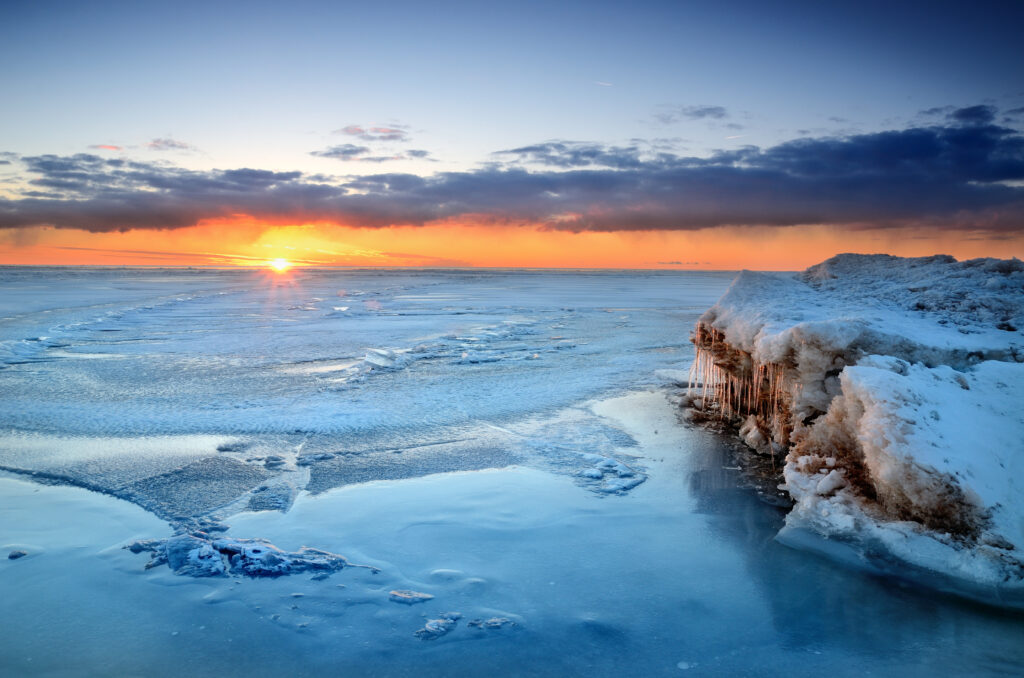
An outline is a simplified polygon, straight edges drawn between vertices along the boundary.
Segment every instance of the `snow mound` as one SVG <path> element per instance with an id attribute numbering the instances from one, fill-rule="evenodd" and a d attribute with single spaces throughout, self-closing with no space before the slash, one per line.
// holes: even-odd
<path id="1" fill-rule="evenodd" d="M 1014 605 L 1024 604 L 1024 486 L 1019 482 L 1024 466 L 1024 264 L 1018 260 L 979 259 L 961 262 L 947 256 L 904 259 L 890 256 L 842 254 L 795 275 L 741 272 L 722 299 L 702 316 L 693 337 L 698 351 L 690 383 L 701 383 L 700 403 L 737 424 L 743 441 L 763 454 L 785 454 L 784 485 L 796 503 L 779 538 L 805 547 L 811 534 L 841 542 L 861 560 L 889 571 L 910 568 L 927 574 L 929 580 L 991 601 Z"/>
<path id="2" fill-rule="evenodd" d="M 367 568 L 376 573 L 377 569 L 370 566 L 352 564 L 342 556 L 306 546 L 295 552 L 285 552 L 264 539 L 213 538 L 202 531 L 190 534 L 179 534 L 164 540 L 142 540 L 133 542 L 125 547 L 134 553 L 150 552 L 152 556 L 145 569 L 165 564 L 177 575 L 200 577 L 239 575 L 253 578 L 264 577 L 277 577 L 307 572 L 330 573 L 349 567 Z"/>

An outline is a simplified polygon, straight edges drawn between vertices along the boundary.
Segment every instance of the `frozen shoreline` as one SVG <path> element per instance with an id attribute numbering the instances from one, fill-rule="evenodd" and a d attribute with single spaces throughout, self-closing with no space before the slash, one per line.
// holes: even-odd
<path id="1" fill-rule="evenodd" d="M 817 551 L 879 571 L 905 576 L 998 605 L 1024 608 L 1024 486 L 1017 480 L 1024 475 L 1024 266 L 1019 260 L 980 260 L 957 262 L 949 257 L 901 259 L 884 255 L 839 255 L 798 275 L 741 273 L 721 300 L 700 318 L 694 338 L 698 353 L 694 368 L 706 388 L 691 396 L 700 407 L 715 407 L 720 416 L 735 421 L 745 442 L 763 454 L 785 457 L 784 486 L 796 503 L 777 538 L 792 545 Z"/>

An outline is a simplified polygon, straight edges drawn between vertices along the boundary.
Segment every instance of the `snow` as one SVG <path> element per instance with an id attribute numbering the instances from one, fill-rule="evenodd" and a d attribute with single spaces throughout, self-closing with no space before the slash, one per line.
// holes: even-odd
<path id="1" fill-rule="evenodd" d="M 818 357 L 813 353 L 842 355 L 851 350 L 899 357 L 919 363 L 966 366 L 984 359 L 1024 361 L 1024 264 L 1018 260 L 982 259 L 958 262 L 949 257 L 900 258 L 887 255 L 843 255 L 832 258 L 798 275 L 742 271 L 725 294 L 700 320 L 725 333 L 728 343 L 749 352 L 758 363 L 781 362 L 795 352 L 808 351 L 807 359 Z"/>
<path id="2" fill-rule="evenodd" d="M 774 416 L 788 417 L 787 426 L 772 426 L 761 411 L 742 417 L 741 437 L 752 447 L 763 449 L 762 436 L 771 435 L 790 449 L 784 470 L 785 486 L 796 503 L 779 538 L 806 548 L 811 533 L 849 545 L 858 559 L 886 572 L 915 567 L 938 585 L 1002 604 L 1024 606 L 1024 463 L 1024 265 L 1018 260 L 983 259 L 960 262 L 945 256 L 905 259 L 882 255 L 845 255 L 837 256 L 796 275 L 741 272 L 723 298 L 703 315 L 699 322 L 719 333 L 719 366 L 743 383 L 743 353 L 753 365 L 776 364 L 784 373 L 784 397 Z"/>

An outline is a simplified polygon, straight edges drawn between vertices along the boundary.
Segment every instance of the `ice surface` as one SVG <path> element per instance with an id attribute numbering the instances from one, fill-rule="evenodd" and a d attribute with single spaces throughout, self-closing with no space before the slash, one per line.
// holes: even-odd
<path id="1" fill-rule="evenodd" d="M 579 455 L 592 452 L 614 457 L 623 446 L 587 421 L 579 427 L 582 438 L 546 449 L 559 410 L 601 393 L 661 381 L 652 371 L 677 367 L 688 348 L 678 331 L 727 281 L 725 274 L 521 273 L 494 271 L 299 271 L 288 279 L 247 271 L 9 269 L 0 270 L 0 365 L 0 422 L 0 468 L 42 480 L 75 484 L 136 502 L 172 521 L 249 506 L 257 510 L 287 510 L 299 490 L 321 492 L 346 484 L 534 462 L 571 475 L 590 465 Z M 595 482 L 621 478 L 613 471 L 602 471 L 602 479 L 579 477 L 596 491 L 620 493 L 644 477 L 638 471 L 629 482 Z M 359 300 L 338 312 L 338 299 Z"/>
<path id="2" fill-rule="evenodd" d="M 782 515 L 744 490 L 722 438 L 678 424 L 678 406 L 666 397 L 694 356 L 685 331 L 725 290 L 732 275 L 625 272 L 389 271 L 300 271 L 291 283 L 247 271 L 84 271 L 0 269 L 0 339 L 28 346 L 0 375 L 0 554 L 25 551 L 21 559 L 0 558 L 0 675 L 437 676 L 671 676 L 685 670 L 713 675 L 900 675 L 1021 673 L 1021 620 L 854 572 L 776 543 Z M 304 554 L 331 563 L 336 556 L 376 569 L 274 569 Z M 434 596 L 411 606 L 392 602 L 391 591 Z M 153 548 L 154 560 L 123 547 L 138 542 Z M 428 642 L 415 632 L 445 628 Z"/>
<path id="3" fill-rule="evenodd" d="M 766 450 L 766 439 L 792 446 L 785 467 L 786 488 L 797 502 L 779 538 L 806 547 L 808 533 L 829 537 L 845 545 L 856 558 L 884 571 L 900 570 L 990 601 L 1024 607 L 1024 487 L 1018 481 L 1024 471 L 1024 265 L 1019 261 L 986 259 L 961 262 L 942 256 L 906 260 L 888 256 L 839 255 L 798 275 L 741 273 L 721 300 L 702 317 L 704 349 L 733 380 L 728 397 L 746 411 L 739 433 L 751 447 Z M 782 375 L 767 415 L 761 389 L 748 379 L 768 364 Z"/>
<path id="4" fill-rule="evenodd" d="M 69 487 L 39 486 L 0 477 L 1 541 L 18 542 L 33 556 L 1 563 L 0 591 L 5 599 L 0 667 L 6 675 L 54 675 L 69 665 L 97 667 L 106 675 L 174 675 L 321 676 L 335 673 L 393 675 L 677 676 L 679 662 L 712 675 L 993 675 L 1018 673 L 1024 661 L 1019 641 L 1024 621 L 853 572 L 781 546 L 771 538 L 781 525 L 780 514 L 739 487 L 718 437 L 677 425 L 674 405 L 653 391 L 594 403 L 590 412 L 630 436 L 649 463 L 650 479 L 624 498 L 601 497 L 578 487 L 571 476 L 521 467 L 349 485 L 317 495 L 302 494 L 290 511 L 230 515 L 231 534 L 259 534 L 288 552 L 309 544 L 380 568 L 380 574 L 348 567 L 325 579 L 304 575 L 272 578 L 175 576 L 167 566 L 142 570 L 141 558 L 121 546 L 139 538 L 171 536 L 161 521 L 126 502 Z M 414 633 L 453 610 L 464 615 L 449 632 L 426 643 Z M 411 606 L 389 602 L 390 590 L 428 591 L 435 599 Z"/>

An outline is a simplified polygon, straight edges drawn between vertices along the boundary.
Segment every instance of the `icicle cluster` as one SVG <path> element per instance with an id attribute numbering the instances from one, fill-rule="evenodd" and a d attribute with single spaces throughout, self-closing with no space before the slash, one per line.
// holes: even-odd
<path id="1" fill-rule="evenodd" d="M 696 356 L 690 372 L 690 396 L 701 398 L 701 409 L 706 410 L 710 404 L 716 406 L 720 419 L 730 419 L 755 415 L 762 426 L 770 431 L 772 438 L 783 445 L 788 444 L 791 427 L 789 411 L 791 383 L 786 379 L 784 366 L 778 363 L 756 363 L 747 352 L 736 349 L 724 341 L 724 334 L 705 323 L 698 321 L 693 339 L 696 350 Z"/>

